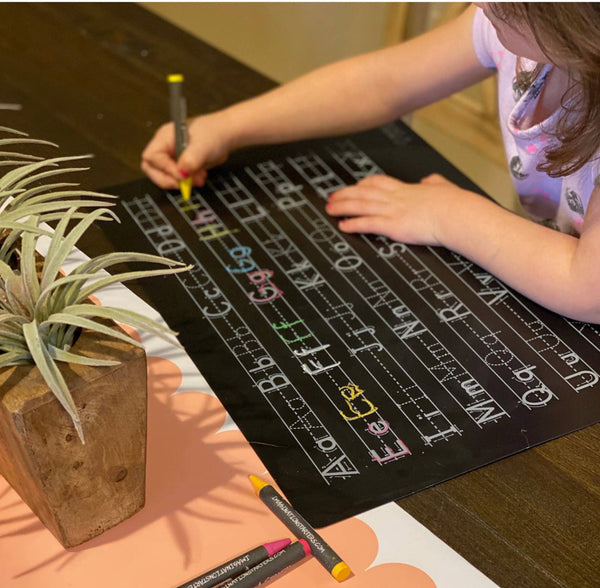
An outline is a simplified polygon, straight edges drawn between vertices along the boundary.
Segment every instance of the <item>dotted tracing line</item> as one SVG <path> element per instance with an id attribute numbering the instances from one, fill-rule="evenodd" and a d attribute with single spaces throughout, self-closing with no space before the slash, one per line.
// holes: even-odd
<path id="1" fill-rule="evenodd" d="M 269 325 L 279 321 L 286 323 L 291 319 L 278 308 L 283 305 L 292 317 L 291 322 L 300 319 L 284 297 L 271 301 L 268 305 L 268 310 L 275 314 L 275 320 L 268 318 L 263 305 L 256 305 L 256 308 Z M 351 427 L 363 445 L 370 451 L 374 449 L 371 445 L 374 441 L 378 443 L 375 449 L 385 450 L 387 446 L 384 439 L 370 434 L 366 438 L 361 434 L 365 431 L 356 428 L 355 422 L 347 422 Z M 336 366 L 324 373 L 335 383 L 337 390 L 351 379 L 328 352 L 326 352 L 332 363 Z M 326 392 L 314 375 L 313 378 L 327 399 L 339 410 L 336 403 Z M 222 250 L 228 253 L 233 248 L 226 243 L 224 238 L 219 238 L 218 242 Z M 205 243 L 225 268 L 226 265 L 220 256 L 216 254 L 212 241 L 206 241 Z M 234 243 L 234 247 L 241 247 L 237 237 L 230 233 L 225 237 Z M 244 291 L 241 282 L 241 274 L 231 274 L 238 286 Z M 307 326 L 306 329 L 319 346 L 323 345 Z M 213 216 L 221 225 L 225 226 L 214 212 Z M 205 208 L 209 208 L 207 203 L 202 198 L 202 204 Z M 339 372 L 336 379 L 333 379 L 333 371 Z M 253 262 L 253 266 L 258 267 L 252 258 L 248 258 Z M 217 188 L 217 196 L 223 197 Z M 183 215 L 189 224 L 189 217 Z M 297 358 L 301 365 L 303 360 Z M 290 344 L 282 340 L 290 348 Z"/>
<path id="2" fill-rule="evenodd" d="M 522 341 L 534 351 L 563 379 L 564 383 L 577 392 L 577 386 L 566 379 L 564 370 L 570 371 L 573 375 L 579 373 L 579 368 L 569 364 L 562 359 L 561 355 L 574 354 L 586 369 L 595 374 L 596 372 L 553 332 L 550 328 L 531 313 L 510 291 L 506 290 L 507 296 L 498 302 L 505 310 L 509 312 L 511 317 L 517 320 L 517 326 L 511 325 L 509 321 L 497 311 L 496 306 L 487 305 L 496 315 L 520 337 Z M 475 268 L 471 263 L 459 274 L 455 272 L 464 285 L 477 295 L 481 296 L 482 292 L 478 292 L 461 274 L 466 273 L 476 280 L 478 279 L 474 274 Z M 532 342 L 545 336 L 551 336 L 556 342 L 554 347 L 541 348 L 534 346 Z M 531 333 L 532 337 L 528 339 L 516 331 L 521 323 Z M 547 352 L 552 352 L 560 361 L 557 365 L 543 356 Z M 524 315 L 519 315 L 513 304 L 519 306 L 522 313 L 526 313 L 531 320 L 526 320 Z M 487 285 L 493 282 L 504 288 L 503 284 L 490 275 L 491 280 Z M 444 261 L 438 252 L 431 250 L 441 261 Z M 530 326 L 534 323 L 539 326 L 539 330 L 535 330 Z M 558 349 L 562 345 L 562 350 Z"/>
<path id="3" fill-rule="evenodd" d="M 294 399 L 289 399 L 279 390 L 278 398 L 284 401 L 293 413 L 299 418 L 291 402 L 299 401 L 305 409 L 303 419 L 305 421 L 307 412 L 311 414 L 316 424 L 305 430 L 315 446 L 324 436 L 333 438 L 328 430 L 294 387 L 290 385 L 291 390 L 297 395 Z M 151 219 L 152 231 L 160 228 L 156 223 L 156 219 L 162 220 L 164 227 L 170 227 L 174 235 L 178 235 L 158 209 L 152 199 L 148 197 L 146 200 L 137 199 L 132 202 L 138 205 L 140 215 L 147 221 Z M 329 482 L 324 474 L 331 465 L 331 460 L 322 465 L 316 463 L 311 452 L 304 447 L 304 442 L 296 436 L 284 420 L 285 426 L 290 430 L 290 434 L 295 438 L 309 460 L 328 484 Z M 232 332 L 239 334 L 239 328 L 244 329 L 247 334 L 253 336 L 250 330 L 234 309 L 232 316 L 236 316 L 241 326 L 237 326 L 230 321 L 228 317 L 221 317 Z M 151 239 L 148 233 L 140 223 L 139 218 L 127 203 L 124 203 L 126 209 L 152 244 L 158 249 L 155 242 Z M 359 473 L 356 468 L 338 445 L 340 460 L 346 460 L 348 472 Z M 232 353 L 233 351 L 230 344 L 231 339 L 224 336 L 219 329 L 215 329 Z M 253 376 L 243 362 L 237 359 L 251 380 L 258 384 L 257 380 Z M 279 414 L 277 408 L 269 397 L 273 395 L 263 393 L 263 397 L 267 400 L 275 412 Z M 205 271 L 196 258 L 189 252 L 190 257 L 194 259 L 198 268 Z M 156 217 L 152 218 L 146 211 L 153 208 Z M 199 306 L 198 300 L 188 291 L 191 298 Z M 254 340 L 258 345 L 257 349 L 264 349 L 255 337 Z M 319 431 L 319 434 L 314 434 L 314 431 Z M 216 301 L 210 300 L 211 305 Z M 247 346 L 247 341 L 242 343 Z M 264 351 L 265 355 L 271 357 Z"/>

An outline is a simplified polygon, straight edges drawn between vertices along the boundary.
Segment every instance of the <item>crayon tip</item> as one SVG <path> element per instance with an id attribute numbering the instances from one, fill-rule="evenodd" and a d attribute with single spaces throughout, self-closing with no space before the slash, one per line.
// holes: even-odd
<path id="1" fill-rule="evenodd" d="M 180 192 L 181 192 L 184 201 L 189 201 L 191 196 L 192 186 L 192 182 L 191 178 L 187 178 L 179 181 Z"/>
<path id="2" fill-rule="evenodd" d="M 184 78 L 182 74 L 170 74 L 167 76 L 167 80 L 170 84 L 171 83 L 183 82 Z"/>
<path id="3" fill-rule="evenodd" d="M 249 475 L 250 482 L 251 482 L 254 488 L 257 496 L 260 492 L 264 487 L 269 485 L 268 483 L 254 475 L 250 474 L 252 475 Z"/>
<path id="4" fill-rule="evenodd" d="M 339 582 L 341 582 L 347 578 L 350 575 L 351 571 L 348 565 L 342 561 L 335 565 L 331 571 L 331 575 Z"/>
<path id="5" fill-rule="evenodd" d="M 302 546 L 304 550 L 306 556 L 310 555 L 311 554 L 311 550 L 310 546 L 307 541 L 303 539 L 299 539 L 298 541 Z"/>
<path id="6" fill-rule="evenodd" d="M 269 557 L 280 551 L 289 545 L 292 541 L 288 538 L 279 540 L 268 543 L 263 544 L 263 546 L 267 551 Z"/>

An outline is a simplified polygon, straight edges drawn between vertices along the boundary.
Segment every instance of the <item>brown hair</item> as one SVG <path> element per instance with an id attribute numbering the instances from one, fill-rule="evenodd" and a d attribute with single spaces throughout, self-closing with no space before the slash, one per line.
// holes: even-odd
<path id="1" fill-rule="evenodd" d="M 568 175 L 578 170 L 595 156 L 600 146 L 600 3 L 501 2 L 491 3 L 489 7 L 493 14 L 508 24 L 521 28 L 526 27 L 532 32 L 539 47 L 552 63 L 567 70 L 571 85 L 562 98 L 563 113 L 559 120 L 554 133 L 558 142 L 546 150 L 546 161 L 539 165 L 538 169 L 553 177 Z M 531 84 L 533 76 L 524 77 Z"/>

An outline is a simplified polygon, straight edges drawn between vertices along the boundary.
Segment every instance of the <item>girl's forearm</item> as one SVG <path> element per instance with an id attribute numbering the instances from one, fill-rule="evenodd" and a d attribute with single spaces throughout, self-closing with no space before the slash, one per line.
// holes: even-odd
<path id="1" fill-rule="evenodd" d="M 470 34 L 474 10 L 468 9 L 460 18 L 405 43 L 328 65 L 318 69 L 256 98 L 239 103 L 219 113 L 226 118 L 232 149 L 251 145 L 284 142 L 361 131 L 391 121 L 491 75 L 479 62 L 472 47 Z"/>
<path id="2" fill-rule="evenodd" d="M 590 263 L 596 256 L 589 250 L 597 246 L 589 234 L 579 239 L 542 226 L 519 216 L 476 194 L 464 191 L 460 197 L 448 199 L 439 216 L 438 225 L 438 239 L 442 245 L 461 254 L 486 270 L 514 289 L 546 308 L 568 317 L 587 322 L 600 322 L 600 284 L 598 263 Z"/>
<path id="3" fill-rule="evenodd" d="M 393 114 L 381 104 L 376 94 L 384 93 L 384 89 L 375 90 L 367 96 L 362 90 L 365 80 L 359 80 L 351 62 L 343 62 L 317 70 L 273 90 L 261 96 L 236 104 L 222 113 L 227 119 L 228 127 L 232 137 L 232 148 L 238 148 L 252 145 L 285 142 L 352 132 L 374 127 L 393 118 Z"/>

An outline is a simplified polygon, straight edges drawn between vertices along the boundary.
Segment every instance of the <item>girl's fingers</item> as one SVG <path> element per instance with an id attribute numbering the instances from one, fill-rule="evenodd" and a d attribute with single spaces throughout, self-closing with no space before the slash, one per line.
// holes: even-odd
<path id="1" fill-rule="evenodd" d="M 327 212 L 333 216 L 370 216 L 383 214 L 388 207 L 384 202 L 366 199 L 353 199 L 347 199 L 335 201 L 330 201 L 326 207 Z"/>
<path id="2" fill-rule="evenodd" d="M 176 162 L 165 152 L 144 152 L 142 155 L 142 161 L 148 165 L 164 174 L 169 175 L 175 180 L 180 178 L 180 174 Z"/>
<path id="3" fill-rule="evenodd" d="M 141 166 L 142 171 L 157 185 L 164 189 L 176 189 L 178 186 L 178 182 L 183 178 L 176 164 L 170 160 L 166 162 L 165 157 L 146 158 L 142 159 Z M 200 186 L 204 185 L 207 178 L 207 174 L 206 170 L 202 169 L 192 174 L 192 181 L 193 185 Z"/>
<path id="4" fill-rule="evenodd" d="M 383 200 L 389 197 L 390 192 L 398 192 L 406 188 L 407 184 L 397 179 L 385 175 L 377 174 L 362 179 L 355 184 L 340 189 L 330 195 L 330 199 L 334 199 L 350 197 L 377 199 Z"/>
<path id="5" fill-rule="evenodd" d="M 435 185 L 436 184 L 451 184 L 448 180 L 439 174 L 435 173 L 421 179 L 420 183 L 423 184 Z"/>
<path id="6" fill-rule="evenodd" d="M 142 171 L 158 186 L 164 189 L 176 189 L 178 186 L 177 182 L 172 176 L 153 166 L 146 161 L 142 161 L 141 166 Z"/>
<path id="7" fill-rule="evenodd" d="M 361 180 L 357 184 L 358 186 L 378 188 L 384 190 L 396 190 L 402 187 L 403 183 L 399 180 L 386 175 L 379 174 L 375 175 L 369 176 Z"/>
<path id="8" fill-rule="evenodd" d="M 389 196 L 389 191 L 371 186 L 359 184 L 345 187 L 331 194 L 329 200 L 330 203 L 339 202 L 346 200 L 382 201 L 386 200 Z"/>
<path id="9" fill-rule="evenodd" d="M 339 229 L 343 232 L 349 233 L 384 234 L 388 233 L 390 222 L 386 217 L 378 216 L 359 216 L 342 220 L 338 224 Z"/>
<path id="10" fill-rule="evenodd" d="M 193 185 L 198 186 L 202 186 L 205 184 L 207 177 L 207 171 L 205 170 L 201 170 L 195 173 L 194 173 L 192 177 L 192 181 Z"/>
<path id="11" fill-rule="evenodd" d="M 326 207 L 327 212 L 334 216 L 353 215 L 351 216 L 374 215 L 384 214 L 389 210 L 391 205 L 396 201 L 396 197 L 389 191 L 357 184 L 343 189 L 333 194 L 332 194 Z"/>

